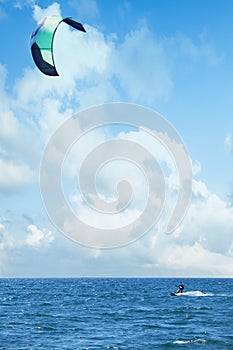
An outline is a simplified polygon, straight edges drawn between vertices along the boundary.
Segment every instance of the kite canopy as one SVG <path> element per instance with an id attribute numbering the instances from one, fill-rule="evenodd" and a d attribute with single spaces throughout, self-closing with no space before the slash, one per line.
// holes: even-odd
<path id="1" fill-rule="evenodd" d="M 42 22 L 38 25 L 37 29 L 32 33 L 31 40 L 31 50 L 34 61 L 36 65 L 42 73 L 51 76 L 57 76 L 59 75 L 56 69 L 54 61 L 53 52 L 53 39 L 57 28 L 61 22 L 65 22 L 67 24 L 80 31 L 86 32 L 82 24 L 76 21 L 69 17 L 67 18 L 63 18 L 59 16 L 49 16 L 44 18 Z"/>

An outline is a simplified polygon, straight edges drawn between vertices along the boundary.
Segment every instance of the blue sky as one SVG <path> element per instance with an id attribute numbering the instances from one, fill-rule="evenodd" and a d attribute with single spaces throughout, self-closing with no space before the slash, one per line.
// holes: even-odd
<path id="1" fill-rule="evenodd" d="M 233 266 L 233 101 L 233 65 L 232 26 L 233 4 L 230 0 L 166 1 L 97 1 L 27 1 L 1 0 L 0 5 L 1 54 L 0 59 L 0 124 L 0 276 L 132 276 L 232 276 Z M 59 125 L 80 110 L 102 103 L 123 101 L 139 104 L 153 109 L 165 117 L 174 127 L 183 139 L 193 164 L 193 196 L 188 213 L 179 231 L 169 238 L 155 228 L 141 239 L 126 247 L 105 251 L 86 248 L 72 242 L 55 229 L 46 214 L 40 194 L 39 179 L 39 168 L 41 156 L 47 142 Z M 56 63 L 62 75 L 56 79 L 43 76 L 34 65 L 30 51 L 30 37 L 38 22 L 49 14 L 71 16 L 83 23 L 88 35 L 77 37 L 77 44 L 73 45 L 73 32 L 67 27 L 63 26 L 57 31 L 55 45 Z M 106 133 L 97 132 L 90 140 L 90 146 L 97 140 L 106 139 Z M 135 132 L 129 136 L 146 143 L 144 136 Z"/>

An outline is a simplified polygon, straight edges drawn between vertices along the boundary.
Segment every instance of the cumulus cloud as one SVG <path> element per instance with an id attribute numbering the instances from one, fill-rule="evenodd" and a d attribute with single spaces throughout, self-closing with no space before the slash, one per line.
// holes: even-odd
<path id="1" fill-rule="evenodd" d="M 167 165 L 166 171 L 163 178 L 166 183 L 166 196 L 164 217 L 160 226 L 160 230 L 164 232 L 167 225 L 178 196 L 179 181 L 176 168 L 173 160 L 164 146 L 157 140 L 143 131 L 129 131 L 131 132 L 117 134 L 116 138 L 126 142 L 128 147 L 122 151 L 126 158 L 125 160 L 113 159 L 108 162 L 104 162 L 101 168 L 96 167 L 95 162 L 88 163 L 88 168 L 85 177 L 85 182 L 89 184 L 89 188 L 88 197 L 82 197 L 80 191 L 66 195 L 68 200 L 80 220 L 89 225 L 91 216 L 91 225 L 99 228 L 110 229 L 122 227 L 136 221 L 143 212 L 148 202 L 153 203 L 153 207 L 148 207 L 146 211 L 150 222 L 150 218 L 157 218 L 158 211 L 162 210 L 163 198 L 165 195 L 162 184 L 155 190 L 152 185 L 149 189 L 147 183 L 156 177 L 156 181 L 151 183 L 160 183 L 157 169 L 154 165 L 154 159 L 164 167 Z M 113 215 L 109 215 L 110 207 L 110 203 L 114 205 L 113 200 L 118 205 L 117 198 L 118 200 L 117 186 L 123 179 L 130 183 L 133 195 L 127 206 L 127 210 L 121 210 Z M 135 143 L 139 144 L 151 153 L 148 153 L 149 158 L 145 161 L 143 172 L 139 162 L 138 166 L 132 161 L 131 163 L 129 154 L 136 158 L 140 155 L 135 153 Z M 100 140 L 100 133 L 96 139 L 91 133 L 90 140 L 85 134 L 85 145 L 89 147 L 90 145 L 88 141 L 92 141 L 91 146 L 95 148 Z M 80 170 L 81 162 L 75 161 L 73 167 L 73 176 L 77 176 Z M 99 206 L 99 199 L 106 201 L 106 209 L 102 211 L 93 209 Z M 73 162 L 75 158 L 71 156 L 73 152 L 70 152 L 64 163 L 68 162 L 68 167 Z M 119 155 L 119 142 L 115 147 L 111 146 L 111 151 Z M 92 178 L 97 193 L 92 192 L 90 188 L 90 182 Z M 63 191 L 66 192 L 68 182 L 64 181 Z M 83 147 L 77 142 L 77 147 L 79 154 Z M 107 147 L 105 151 L 107 158 L 108 156 Z M 106 142 L 106 134 L 102 141 Z M 105 155 L 101 152 L 102 160 Z M 131 235 L 137 236 L 134 231 Z M 95 139 L 97 144 L 92 144 Z M 88 198 L 89 205 L 85 202 Z M 80 232 L 79 237 L 83 234 Z M 73 188 L 68 186 L 68 189 Z M 85 233 L 83 232 L 84 239 Z M 133 141 L 132 143 L 127 141 Z"/>
<path id="2" fill-rule="evenodd" d="M 227 255 L 230 247 L 233 241 L 232 233 L 233 231 L 233 208 L 228 206 L 227 203 L 222 200 L 215 194 L 209 193 L 204 188 L 204 193 L 201 183 L 202 196 L 198 198 L 194 198 L 188 217 L 186 230 L 190 233 L 182 236 L 184 240 L 192 239 L 201 240 L 203 247 L 213 252 Z"/>
<path id="3" fill-rule="evenodd" d="M 54 238 L 52 231 L 42 230 L 41 230 L 35 225 L 32 224 L 28 226 L 28 233 L 25 240 L 26 245 L 33 247 L 47 246 L 51 244 L 53 242 Z"/>
<path id="4" fill-rule="evenodd" d="M 27 271 L 30 270 L 29 274 L 30 276 L 35 275 L 36 267 L 35 268 L 36 262 L 28 265 L 28 261 L 31 261 L 36 255 L 39 263 L 41 258 L 50 249 L 54 252 L 51 246 L 54 241 L 54 236 L 52 231 L 46 228 L 40 229 L 36 225 L 31 223 L 28 226 L 28 221 L 31 222 L 37 221 L 24 215 L 20 215 L 8 210 L 4 216 L 0 216 L 0 276 L 27 276 Z M 40 271 L 37 275 L 44 275 Z"/>
<path id="5" fill-rule="evenodd" d="M 159 271 L 166 275 L 199 276 L 225 276 L 232 277 L 233 265 L 232 250 L 233 238 L 232 234 L 233 230 L 233 208 L 229 206 L 215 194 L 211 193 L 203 182 L 194 180 L 193 193 L 193 198 L 189 210 L 180 230 L 168 236 L 152 232 L 148 242 L 139 242 L 139 244 L 146 244 L 148 251 L 147 269 L 149 274 L 153 271 Z M 150 246 L 147 245 L 150 240 Z"/>
<path id="6" fill-rule="evenodd" d="M 171 275 L 177 274 L 175 275 L 190 276 L 223 276 L 232 277 L 233 260 L 232 258 L 219 253 L 214 253 L 203 247 L 200 243 L 197 242 L 192 245 L 187 245 L 181 246 L 172 244 L 162 251 L 161 252 L 158 258 L 158 263 L 161 267 L 170 272 Z"/>
<path id="7" fill-rule="evenodd" d="M 60 16 L 61 15 L 60 4 L 56 2 L 54 2 L 54 3 L 48 6 L 47 8 L 43 9 L 38 5 L 35 4 L 33 7 L 33 18 L 39 23 L 44 17 L 52 15 Z"/>

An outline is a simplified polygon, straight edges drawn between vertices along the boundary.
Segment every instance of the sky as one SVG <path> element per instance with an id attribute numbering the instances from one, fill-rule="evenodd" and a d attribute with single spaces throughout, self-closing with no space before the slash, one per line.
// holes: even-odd
<path id="1" fill-rule="evenodd" d="M 0 277 L 69 277 L 92 276 L 186 277 L 233 277 L 233 56 L 232 33 L 233 2 L 229 0 L 164 1 L 112 0 L 29 1 L 0 0 L 0 126 Z M 144 235 L 129 244 L 112 249 L 93 248 L 74 242 L 57 229 L 47 212 L 41 194 L 40 171 L 41 160 L 46 151 L 46 146 L 58 129 L 62 129 L 72 116 L 89 108 L 115 102 L 135 104 L 154 111 L 163 117 L 181 137 L 188 153 L 192 166 L 192 196 L 189 207 L 183 220 L 173 234 L 167 235 L 164 230 L 171 208 L 177 197 L 176 189 L 179 175 L 167 153 L 140 128 L 130 128 L 120 125 L 114 127 L 98 128 L 84 135 L 84 140 L 67 155 L 64 164 L 63 188 L 67 201 L 75 213 L 84 221 L 95 226 L 115 227 L 132 221 L 145 207 L 148 183 L 133 163 L 113 162 L 98 172 L 97 192 L 108 202 L 114 199 L 113 186 L 123 178 L 129 177 L 134 191 L 134 200 L 126 212 L 116 217 L 106 218 L 91 210 L 80 194 L 77 172 L 87 154 L 103 142 L 127 140 L 146 147 L 157 159 L 165 174 L 166 198 L 164 212 L 156 224 Z M 63 17 L 72 17 L 84 25 L 86 33 L 76 32 L 63 23 L 59 26 L 54 39 L 54 56 L 60 77 L 49 77 L 42 74 L 34 64 L 30 49 L 30 37 L 40 21 L 47 15 L 59 15 Z M 94 170 L 90 164 L 86 176 Z M 82 124 L 78 121 L 80 130 L 85 130 Z"/>

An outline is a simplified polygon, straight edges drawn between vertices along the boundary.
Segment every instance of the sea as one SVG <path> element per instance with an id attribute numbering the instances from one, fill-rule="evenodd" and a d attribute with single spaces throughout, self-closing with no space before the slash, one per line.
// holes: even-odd
<path id="1" fill-rule="evenodd" d="M 12 350 L 17 349 L 81 349 L 85 350 L 92 349 L 141 349 L 149 350 L 160 349 L 195 349 L 210 350 L 233 349 L 233 279 L 185 278 L 39 278 L 30 278 L 10 279 L 2 278 L 0 282 L 0 349 Z M 183 295 L 171 297 L 170 292 L 175 292 L 179 283 L 183 283 L 185 287 Z"/>

